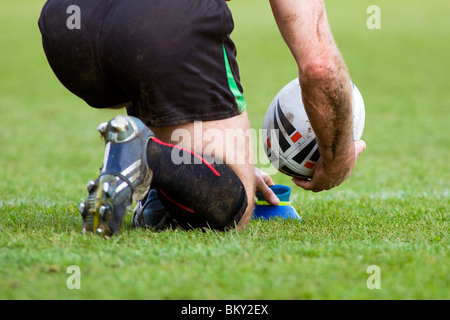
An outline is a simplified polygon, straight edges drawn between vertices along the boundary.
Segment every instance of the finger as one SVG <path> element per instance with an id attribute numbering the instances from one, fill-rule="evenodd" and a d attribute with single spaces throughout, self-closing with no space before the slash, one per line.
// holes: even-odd
<path id="1" fill-rule="evenodd" d="M 267 186 L 271 186 L 275 184 L 274 183 L 271 177 L 270 176 L 270 175 L 263 173 L 262 176 L 264 181 Z"/>
<path id="2" fill-rule="evenodd" d="M 365 141 L 361 140 L 357 140 L 359 141 L 355 141 L 355 152 L 356 158 L 366 149 L 366 145 Z"/>
<path id="3" fill-rule="evenodd" d="M 306 190 L 312 190 L 312 181 L 310 180 L 298 178 L 294 177 L 292 180 L 296 185 Z"/>
<path id="4" fill-rule="evenodd" d="M 310 180 L 298 178 L 293 178 L 292 181 L 298 186 L 304 189 L 305 190 L 315 192 L 315 193 L 323 191 L 329 189 L 329 188 L 318 186 L 316 184 L 314 180 Z"/>
<path id="5" fill-rule="evenodd" d="M 265 200 L 271 205 L 277 206 L 280 202 L 279 198 L 276 196 L 272 189 L 271 189 L 264 183 L 259 187 L 259 191 Z"/>

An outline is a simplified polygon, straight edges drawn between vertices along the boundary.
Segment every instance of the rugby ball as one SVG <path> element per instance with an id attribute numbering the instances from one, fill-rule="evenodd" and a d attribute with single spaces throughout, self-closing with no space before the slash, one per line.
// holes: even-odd
<path id="1" fill-rule="evenodd" d="M 266 113 L 264 120 L 262 134 L 264 150 L 272 165 L 281 172 L 292 177 L 312 177 L 317 163 L 320 156 L 314 132 L 311 126 L 302 101 L 302 96 L 298 78 L 292 81 L 279 91 L 271 103 Z M 352 83 L 353 132 L 354 140 L 360 140 L 363 132 L 365 121 L 365 109 L 363 97 L 357 87 Z"/>

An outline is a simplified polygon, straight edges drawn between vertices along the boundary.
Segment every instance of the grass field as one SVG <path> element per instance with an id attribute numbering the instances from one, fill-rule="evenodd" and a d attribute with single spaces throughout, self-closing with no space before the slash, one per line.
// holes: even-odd
<path id="1" fill-rule="evenodd" d="M 121 235 L 108 240 L 80 233 L 81 221 L 76 205 L 87 196 L 85 184 L 97 175 L 103 156 L 103 144 L 96 130 L 98 123 L 108 120 L 118 112 L 93 110 L 68 92 L 56 79 L 47 63 L 41 47 L 37 21 L 44 0 L 22 0 L 0 2 L 0 299 L 450 299 L 449 210 L 449 137 L 450 107 L 449 74 L 450 2 L 410 0 L 385 1 L 347 0 L 327 1 L 328 16 L 336 39 L 350 71 L 366 102 L 366 125 L 363 137 L 368 145 L 351 178 L 339 187 L 329 191 L 315 194 L 295 188 L 291 199 L 304 221 L 253 221 L 244 232 L 158 231 L 132 230 L 130 214 Z M 233 0 L 230 5 L 234 15 L 236 29 L 232 36 L 238 47 L 238 59 L 252 126 L 257 129 L 261 127 L 265 110 L 277 91 L 296 76 L 296 67 L 277 30 L 267 0 Z M 381 29 L 371 30 L 366 27 L 367 7 L 375 3 L 381 8 Z M 67 268 L 72 265 L 79 266 L 81 289 L 69 289 Z M 378 266 L 382 289 L 369 289 L 367 267 Z M 276 182 L 295 187 L 288 177 L 278 174 L 272 177 Z"/>

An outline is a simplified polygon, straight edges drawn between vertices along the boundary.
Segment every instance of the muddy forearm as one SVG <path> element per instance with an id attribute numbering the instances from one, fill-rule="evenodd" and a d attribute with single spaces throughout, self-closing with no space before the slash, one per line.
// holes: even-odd
<path id="1" fill-rule="evenodd" d="M 351 87 L 350 78 L 346 67 L 340 56 L 336 56 L 328 63 L 321 65 L 312 65 L 305 69 L 300 79 L 302 89 L 304 105 L 316 135 L 320 153 L 326 163 L 339 161 L 342 156 L 346 157 L 353 146 L 352 127 L 352 122 Z"/>

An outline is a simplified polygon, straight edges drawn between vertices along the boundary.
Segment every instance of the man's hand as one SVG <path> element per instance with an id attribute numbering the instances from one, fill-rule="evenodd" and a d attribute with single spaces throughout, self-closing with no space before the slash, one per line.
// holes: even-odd
<path id="1" fill-rule="evenodd" d="M 305 109 L 316 137 L 321 158 L 317 164 L 315 172 L 311 179 L 292 179 L 296 184 L 304 189 L 316 192 L 330 189 L 340 184 L 349 177 L 356 163 L 358 157 L 365 148 L 365 143 L 361 141 L 353 141 L 351 79 L 347 68 L 331 32 L 326 13 L 324 0 L 270 0 L 271 5 L 277 24 L 284 39 L 297 63 L 299 72 L 299 80 L 302 91 L 302 98 Z"/>
<path id="2" fill-rule="evenodd" d="M 255 167 L 254 170 L 255 177 L 256 191 L 259 191 L 267 202 L 270 204 L 275 206 L 279 204 L 279 199 L 275 194 L 269 187 L 270 186 L 274 185 L 274 183 L 270 176 L 266 173 Z"/>
<path id="3" fill-rule="evenodd" d="M 356 164 L 357 159 L 367 146 L 364 141 L 360 140 L 354 142 L 354 151 L 348 155 L 347 159 L 341 159 L 332 164 L 325 163 L 324 159 L 320 158 L 313 176 L 310 180 L 297 178 L 293 178 L 293 182 L 298 186 L 306 190 L 309 190 L 315 192 L 319 192 L 324 190 L 328 190 L 339 185 L 348 178 L 349 178 Z"/>

